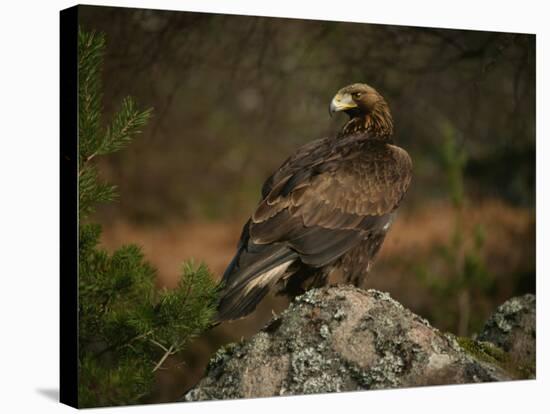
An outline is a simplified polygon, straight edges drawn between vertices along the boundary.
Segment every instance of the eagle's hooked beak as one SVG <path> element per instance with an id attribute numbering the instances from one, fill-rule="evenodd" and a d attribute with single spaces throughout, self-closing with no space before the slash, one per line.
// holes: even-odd
<path id="1" fill-rule="evenodd" d="M 338 93 L 334 97 L 331 102 L 329 108 L 329 113 L 331 117 L 335 112 L 339 112 L 349 110 L 357 107 L 356 103 L 353 100 L 350 94 L 343 94 Z"/>

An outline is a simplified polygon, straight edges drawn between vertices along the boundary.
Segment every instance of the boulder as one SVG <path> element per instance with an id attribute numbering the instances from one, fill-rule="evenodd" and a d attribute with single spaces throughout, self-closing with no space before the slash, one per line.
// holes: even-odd
<path id="1" fill-rule="evenodd" d="M 508 359 L 506 363 L 509 369 L 517 371 L 516 375 L 520 377 L 535 378 L 536 342 L 536 300 L 534 295 L 530 294 L 512 298 L 497 308 L 496 312 L 488 319 L 481 332 L 476 339 L 494 344 L 505 352 Z"/>
<path id="2" fill-rule="evenodd" d="M 250 339 L 223 347 L 217 352 L 208 365 L 206 376 L 183 397 L 185 401 L 263 397 L 391 388 L 443 384 L 457 384 L 507 380 L 534 376 L 535 334 L 535 320 L 534 297 L 530 295 L 508 301 L 491 317 L 477 339 L 459 338 L 432 327 L 429 322 L 405 308 L 386 293 L 374 290 L 364 290 L 350 286 L 338 286 L 311 290 L 296 298 L 287 310 L 275 318 L 261 331 Z M 524 353 L 527 358 L 521 362 L 526 369 L 517 369 L 515 353 Z"/>

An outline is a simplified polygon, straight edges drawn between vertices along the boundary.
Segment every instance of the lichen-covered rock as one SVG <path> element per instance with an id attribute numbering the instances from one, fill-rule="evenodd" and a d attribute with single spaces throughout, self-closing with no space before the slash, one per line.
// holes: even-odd
<path id="1" fill-rule="evenodd" d="M 296 299 L 287 310 L 273 320 L 260 332 L 249 340 L 222 348 L 211 360 L 205 378 L 183 397 L 186 401 L 290 395 L 442 384 L 451 384 L 506 380 L 517 378 L 502 362 L 504 352 L 496 346 L 442 333 L 433 327 L 424 319 L 406 309 L 387 294 L 373 290 L 366 291 L 350 286 L 342 286 L 310 290 Z"/>
<path id="2" fill-rule="evenodd" d="M 530 294 L 526 295 L 510 299 L 496 309 L 496 311 L 487 321 L 481 332 L 476 339 L 479 341 L 486 341 L 494 344 L 505 352 L 508 358 L 508 365 L 517 371 L 519 377 L 535 378 L 536 342 L 536 299 L 534 295 Z"/>

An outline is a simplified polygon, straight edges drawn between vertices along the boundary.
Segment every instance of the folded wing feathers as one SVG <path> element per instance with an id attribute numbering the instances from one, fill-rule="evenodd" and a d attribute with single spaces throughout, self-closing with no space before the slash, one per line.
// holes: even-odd
<path id="1" fill-rule="evenodd" d="M 329 264 L 369 235 L 373 231 L 386 230 L 392 218 L 392 213 L 399 203 L 409 185 L 412 165 L 408 154 L 400 148 L 389 145 L 380 150 L 353 152 L 349 147 L 341 154 L 327 146 L 328 140 L 320 140 L 302 148 L 293 158 L 289 158 L 266 182 L 261 190 L 263 198 L 244 230 L 237 254 L 224 274 L 223 294 L 218 309 L 218 320 L 233 319 L 250 313 L 273 285 L 289 271 L 289 266 L 297 260 L 316 268 Z"/>

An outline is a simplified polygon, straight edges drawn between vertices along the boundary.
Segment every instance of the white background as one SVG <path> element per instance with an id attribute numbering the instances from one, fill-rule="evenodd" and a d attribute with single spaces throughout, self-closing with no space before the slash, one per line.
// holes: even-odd
<path id="1" fill-rule="evenodd" d="M 58 403 L 58 356 L 59 174 L 59 141 L 58 126 L 59 88 L 58 43 L 59 10 L 74 5 L 68 0 L 3 2 L 0 14 L 0 189 L 1 199 L 0 230 L 0 411 L 4 413 L 28 412 L 32 413 L 69 412 L 73 410 Z M 543 115 L 548 116 L 548 81 L 542 77 L 549 72 L 549 11 L 545 10 L 545 1 L 474 1 L 468 0 L 440 1 L 324 1 L 319 0 L 299 1 L 132 0 L 124 1 L 87 2 L 95 4 L 247 14 L 439 27 L 537 33 L 537 287 L 538 327 L 537 380 L 497 384 L 451 386 L 313 396 L 186 404 L 171 404 L 100 410 L 101 412 L 198 413 L 222 410 L 226 413 L 259 412 L 337 412 L 341 411 L 449 413 L 482 412 L 491 413 L 550 412 L 548 338 L 548 288 L 542 279 L 548 270 L 549 200 L 546 183 L 550 162 Z"/>

